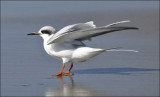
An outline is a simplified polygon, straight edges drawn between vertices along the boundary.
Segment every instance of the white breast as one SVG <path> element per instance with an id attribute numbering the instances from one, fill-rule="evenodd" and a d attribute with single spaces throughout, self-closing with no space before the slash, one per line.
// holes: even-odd
<path id="1" fill-rule="evenodd" d="M 47 53 L 51 56 L 55 57 L 57 59 L 62 60 L 62 58 L 69 58 L 70 59 L 74 50 L 74 48 L 70 45 L 72 44 L 63 44 L 55 43 L 48 45 L 44 43 L 44 48 Z"/>

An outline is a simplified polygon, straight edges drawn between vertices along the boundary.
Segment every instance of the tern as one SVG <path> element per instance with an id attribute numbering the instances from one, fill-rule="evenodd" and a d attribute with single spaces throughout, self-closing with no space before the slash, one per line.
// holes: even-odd
<path id="1" fill-rule="evenodd" d="M 38 32 L 31 33 L 26 35 L 40 35 L 43 39 L 44 40 L 43 43 L 45 51 L 51 56 L 59 60 L 62 60 L 63 64 L 61 71 L 57 74 L 54 76 L 61 76 L 64 74 L 70 74 L 70 72 L 73 66 L 73 63 L 78 62 L 83 62 L 92 58 L 102 53 L 102 52 L 113 51 L 129 51 L 138 52 L 135 50 L 127 50 L 116 48 L 103 49 L 99 48 L 95 48 L 87 47 L 83 41 L 86 40 L 91 40 L 91 38 L 97 36 L 109 33 L 116 31 L 127 30 L 131 29 L 129 30 L 139 29 L 136 27 L 132 27 L 116 26 L 119 24 L 129 22 L 131 21 L 127 20 L 126 21 L 122 21 L 114 23 L 104 26 L 100 27 L 96 27 L 96 26 L 93 21 L 91 21 L 84 23 L 80 23 L 67 26 L 58 31 L 57 31 L 51 26 L 46 26 L 42 27 Z M 71 65 L 68 71 L 67 72 L 63 72 L 64 67 L 65 69 L 65 64 L 70 61 Z"/>

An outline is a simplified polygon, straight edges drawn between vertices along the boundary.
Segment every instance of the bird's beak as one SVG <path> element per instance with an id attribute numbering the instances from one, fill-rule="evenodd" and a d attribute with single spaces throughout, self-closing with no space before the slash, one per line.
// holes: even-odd
<path id="1" fill-rule="evenodd" d="M 40 33 L 36 32 L 34 33 L 26 34 L 29 35 L 40 35 Z"/>

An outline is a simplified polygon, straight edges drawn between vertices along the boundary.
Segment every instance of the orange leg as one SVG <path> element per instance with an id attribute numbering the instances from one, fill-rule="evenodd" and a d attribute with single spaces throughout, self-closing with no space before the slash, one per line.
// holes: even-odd
<path id="1" fill-rule="evenodd" d="M 60 72 L 54 76 L 60 76 L 64 73 L 62 73 L 64 68 L 65 68 L 65 64 L 63 64 L 63 66 Z"/>
<path id="2" fill-rule="evenodd" d="M 72 63 L 70 68 L 67 72 L 63 72 L 63 74 L 70 74 L 70 72 L 73 66 L 73 63 Z"/>

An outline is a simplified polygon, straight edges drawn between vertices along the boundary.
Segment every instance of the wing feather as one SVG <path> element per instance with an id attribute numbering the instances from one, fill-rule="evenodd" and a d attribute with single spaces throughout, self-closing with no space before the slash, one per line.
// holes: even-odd
<path id="1" fill-rule="evenodd" d="M 80 29 L 74 31 L 70 31 L 66 33 L 62 33 L 58 35 L 55 35 L 49 39 L 48 44 L 59 42 L 67 42 L 75 40 L 79 40 L 82 41 L 87 39 L 91 39 L 89 38 L 101 35 L 108 33 L 110 33 L 116 31 L 126 30 L 131 29 L 139 29 L 135 27 L 120 27 L 112 26 L 120 23 L 128 22 L 130 21 L 120 21 L 122 22 L 113 23 L 109 25 L 103 27 L 99 27 L 95 28 L 96 27 L 91 27 L 90 29 L 86 28 L 88 29 L 82 29 L 78 30 Z M 77 28 L 76 26 L 75 28 Z"/>

